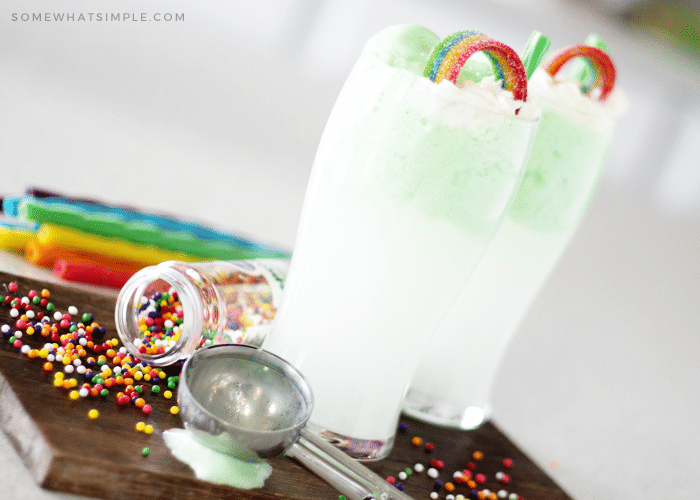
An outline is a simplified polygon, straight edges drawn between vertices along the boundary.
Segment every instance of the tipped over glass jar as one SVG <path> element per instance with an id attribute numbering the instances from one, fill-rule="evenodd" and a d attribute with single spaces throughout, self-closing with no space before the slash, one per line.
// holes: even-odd
<path id="1" fill-rule="evenodd" d="M 267 333 L 278 308 L 289 262 L 283 259 L 257 259 L 255 260 L 217 261 L 194 263 L 170 261 L 142 269 L 132 276 L 119 293 L 115 311 L 116 326 L 120 338 L 129 353 L 152 366 L 166 366 L 182 360 L 202 345 L 242 343 L 259 347 Z"/>

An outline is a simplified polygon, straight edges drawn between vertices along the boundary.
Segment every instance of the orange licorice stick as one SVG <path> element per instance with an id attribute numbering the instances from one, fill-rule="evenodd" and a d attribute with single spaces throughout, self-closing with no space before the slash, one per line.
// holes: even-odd
<path id="1" fill-rule="evenodd" d="M 100 254 L 84 251 L 75 250 L 59 245 L 51 243 L 42 243 L 37 240 L 30 240 L 24 248 L 24 255 L 26 260 L 35 265 L 52 268 L 58 260 L 89 262 L 103 267 L 122 272 L 135 272 L 151 264 L 148 263 L 125 260 L 121 260 Z"/>

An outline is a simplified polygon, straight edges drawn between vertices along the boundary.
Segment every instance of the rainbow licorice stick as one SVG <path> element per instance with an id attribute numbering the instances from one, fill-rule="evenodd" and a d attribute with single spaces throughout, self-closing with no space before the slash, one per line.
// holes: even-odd
<path id="1" fill-rule="evenodd" d="M 424 76 L 437 83 L 446 79 L 456 84 L 460 71 L 468 59 L 476 52 L 484 52 L 492 63 L 496 77 L 502 81 L 503 88 L 512 92 L 516 100 L 525 101 L 527 96 L 527 76 L 522 61 L 515 51 L 506 45 L 475 31 L 461 31 L 453 34 L 443 40 L 433 51 L 424 71 Z"/>
<path id="2" fill-rule="evenodd" d="M 592 78 L 587 82 L 581 84 L 581 92 L 587 95 L 595 88 L 599 88 L 600 92 L 599 100 L 605 100 L 614 87 L 616 76 L 616 72 L 614 64 L 610 58 L 605 52 L 598 48 L 582 44 L 572 46 L 564 49 L 553 55 L 551 59 L 542 66 L 542 69 L 554 77 L 565 64 L 576 57 L 581 57 L 588 63 L 592 73 Z"/>

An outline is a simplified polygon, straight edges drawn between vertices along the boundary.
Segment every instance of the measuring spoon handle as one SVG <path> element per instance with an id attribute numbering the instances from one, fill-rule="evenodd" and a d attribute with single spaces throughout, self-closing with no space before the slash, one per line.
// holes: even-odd
<path id="1" fill-rule="evenodd" d="M 379 500 L 412 500 L 411 497 L 399 490 L 366 467 L 312 432 L 307 428 L 303 428 L 300 432 L 300 438 L 286 452 L 292 456 L 320 477 L 333 486 L 350 500 L 365 500 L 372 498 Z"/>

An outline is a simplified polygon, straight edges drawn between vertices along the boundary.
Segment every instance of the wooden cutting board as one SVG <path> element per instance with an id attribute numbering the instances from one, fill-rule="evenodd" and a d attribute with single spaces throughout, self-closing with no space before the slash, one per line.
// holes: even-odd
<path id="1" fill-rule="evenodd" d="M 46 489 L 108 499 L 141 498 L 174 500 L 195 498 L 199 500 L 229 498 L 312 500 L 336 500 L 339 493 L 293 460 L 283 457 L 271 458 L 273 473 L 262 489 L 242 490 L 198 480 L 190 468 L 173 457 L 161 438 L 162 431 L 183 426 L 179 417 L 168 410 L 177 401 L 148 393 L 147 401 L 154 409 L 147 417 L 133 406 L 118 406 L 115 402 L 115 389 L 106 397 L 70 399 L 67 390 L 53 387 L 53 372 L 43 372 L 43 360 L 29 358 L 0 335 L 0 427 L 8 436 L 37 483 Z M 475 451 L 481 451 L 485 457 L 476 463 L 475 473 L 482 472 L 488 480 L 477 489 L 513 492 L 528 500 L 558 500 L 571 499 L 490 422 L 473 431 L 458 431 L 440 428 L 407 418 L 401 418 L 408 430 L 398 432 L 394 449 L 389 458 L 367 465 L 383 477 L 397 476 L 399 472 L 420 462 L 428 468 L 431 458 L 445 462 L 439 478 L 451 482 L 453 471 L 466 469 Z M 81 313 L 92 312 L 98 323 L 106 328 L 106 339 L 117 338 L 114 322 L 114 298 L 92 294 L 67 286 L 50 285 L 0 272 L 0 291 L 5 292 L 5 283 L 18 282 L 20 293 L 48 288 L 57 310 L 64 312 L 73 304 Z M 415 471 L 404 481 L 406 493 L 417 499 L 428 499 L 435 480 Z M 47 340 L 37 334 L 21 339 L 32 347 L 40 348 Z M 10 318 L 8 305 L 0 306 L 0 324 L 14 325 L 15 319 Z M 155 432 L 149 436 L 134 430 L 139 420 L 153 425 Z M 475 498 L 467 484 L 458 484 L 452 494 Z M 502 484 L 494 478 L 499 470 L 510 475 L 510 484 Z M 89 409 L 97 409 L 100 417 L 91 421 L 87 416 Z M 513 467 L 507 470 L 502 464 L 504 458 L 513 458 Z M 423 445 L 414 446 L 411 439 L 417 435 L 423 439 Z M 449 493 L 443 488 L 438 491 L 441 500 Z M 429 453 L 425 446 L 429 441 L 435 449 Z M 141 454 L 145 447 L 151 448 L 148 456 Z M 82 376 L 76 375 L 82 385 Z"/>

